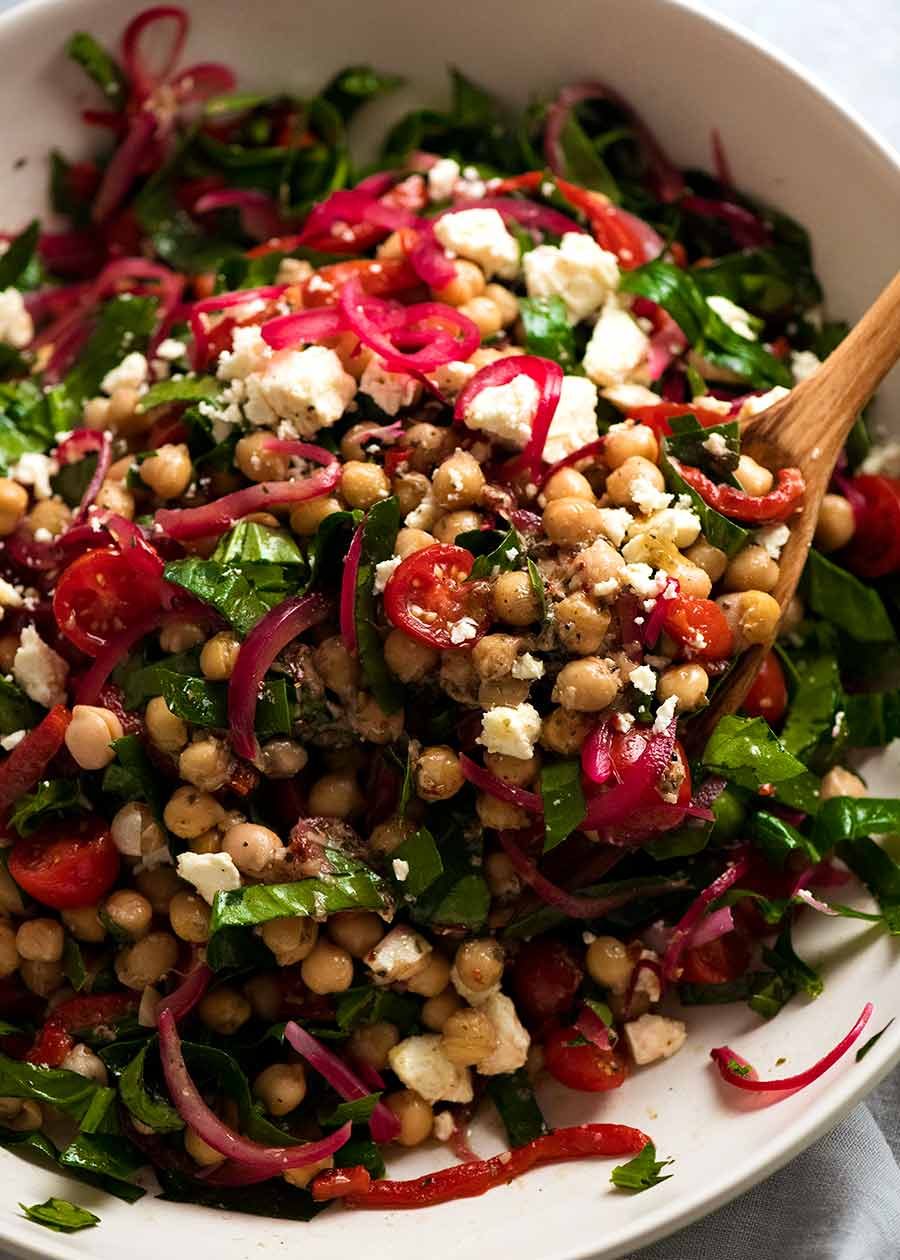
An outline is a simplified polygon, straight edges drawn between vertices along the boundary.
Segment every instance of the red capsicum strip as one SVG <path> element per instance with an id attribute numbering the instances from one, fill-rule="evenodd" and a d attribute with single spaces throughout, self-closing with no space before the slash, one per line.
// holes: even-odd
<path id="1" fill-rule="evenodd" d="M 44 718 L 12 751 L 0 764 L 0 812 L 7 810 L 21 795 L 30 790 L 43 775 L 49 763 L 62 747 L 66 731 L 71 720 L 71 713 L 64 705 L 56 705 Z"/>
<path id="2" fill-rule="evenodd" d="M 729 485 L 713 483 L 700 469 L 672 460 L 674 465 L 686 483 L 699 494 L 706 504 L 723 515 L 742 523 L 760 525 L 786 521 L 800 505 L 805 492 L 805 481 L 799 469 L 791 467 L 780 469 L 776 475 L 776 485 L 769 493 L 756 497 Z"/>
<path id="3" fill-rule="evenodd" d="M 364 1183 L 363 1177 L 349 1175 L 356 1169 L 340 1169 L 321 1173 L 312 1184 L 313 1199 L 318 1202 L 344 1195 L 349 1206 L 382 1209 L 398 1209 L 427 1207 L 459 1199 L 479 1196 L 498 1186 L 506 1184 L 537 1166 L 595 1156 L 616 1157 L 637 1155 L 650 1140 L 646 1134 L 630 1126 L 595 1123 L 563 1128 L 542 1136 L 523 1146 L 490 1159 L 473 1161 L 448 1168 L 407 1181 L 385 1180 L 372 1181 L 364 1194 L 354 1188 Z"/>

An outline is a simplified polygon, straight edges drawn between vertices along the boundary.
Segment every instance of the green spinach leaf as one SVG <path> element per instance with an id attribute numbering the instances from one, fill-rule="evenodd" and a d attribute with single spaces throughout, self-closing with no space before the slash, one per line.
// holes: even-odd
<path id="1" fill-rule="evenodd" d="M 844 631 L 854 639 L 863 643 L 882 643 L 897 637 L 883 602 L 875 589 L 838 566 L 815 550 L 811 548 L 804 573 L 804 585 L 807 603 L 810 609 Z"/>
<path id="2" fill-rule="evenodd" d="M 99 1223 L 100 1218 L 90 1211 L 62 1199 L 51 1197 L 43 1203 L 30 1206 L 19 1203 L 20 1207 L 27 1218 L 56 1232 L 71 1233 L 94 1226 Z"/>
<path id="3" fill-rule="evenodd" d="M 656 1150 L 653 1142 L 648 1142 L 636 1157 L 628 1162 L 613 1169 L 610 1179 L 615 1188 L 636 1192 L 647 1190 L 671 1178 L 672 1174 L 660 1175 L 663 1168 L 674 1163 L 672 1159 L 660 1161 L 656 1159 Z"/>
<path id="4" fill-rule="evenodd" d="M 585 819 L 586 808 L 581 783 L 581 765 L 578 759 L 554 762 L 543 767 L 540 777 L 540 793 L 543 801 L 545 834 L 544 853 L 549 852 L 565 840 Z"/>
<path id="5" fill-rule="evenodd" d="M 527 352 L 556 362 L 569 372 L 576 364 L 576 353 L 574 331 L 569 322 L 567 309 L 561 297 L 555 295 L 547 298 L 519 298 L 519 312 L 524 332 L 524 342 Z"/>
<path id="6" fill-rule="evenodd" d="M 510 1148 L 514 1149 L 525 1145 L 549 1131 L 527 1072 L 522 1068 L 513 1073 L 496 1075 L 488 1078 L 488 1094 L 495 1106 L 506 1131 Z"/>

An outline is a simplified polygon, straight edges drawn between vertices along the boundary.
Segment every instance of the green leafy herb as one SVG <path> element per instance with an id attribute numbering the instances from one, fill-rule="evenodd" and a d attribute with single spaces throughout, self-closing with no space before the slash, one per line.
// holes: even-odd
<path id="1" fill-rule="evenodd" d="M 814 786 L 808 787 L 808 780 L 812 778 L 802 763 L 785 748 L 763 719 L 731 716 L 720 719 L 709 740 L 702 756 L 703 765 L 711 773 L 721 775 L 736 784 L 754 791 L 767 784 L 775 786 L 781 800 L 796 799 L 796 789 L 803 789 L 804 804 L 797 807 L 813 813 L 818 807 Z M 812 793 L 812 799 L 807 799 L 807 793 Z"/>
<path id="2" fill-rule="evenodd" d="M 15 382 L 0 383 L 0 465 L 6 470 L 25 453 L 46 451 L 54 443 L 56 432 L 66 427 L 65 417 L 57 417 L 58 406 L 51 406 L 52 393 L 46 396 L 34 380 L 27 379 Z"/>
<path id="3" fill-rule="evenodd" d="M 578 759 L 550 763 L 542 768 L 540 779 L 540 793 L 543 801 L 545 834 L 544 853 L 548 852 L 564 841 L 580 824 L 585 818 L 586 808 L 581 785 L 581 765 Z"/>
<path id="4" fill-rule="evenodd" d="M 684 464 L 700 468 L 706 474 L 715 480 L 736 484 L 733 475 L 740 457 L 740 429 L 737 421 L 728 422 L 706 428 L 692 415 L 672 417 L 669 421 L 673 433 L 667 440 L 667 452 Z M 708 444 L 712 435 L 721 437 L 725 448 L 720 452 L 710 450 Z"/>
<path id="5" fill-rule="evenodd" d="M 813 841 L 822 853 L 843 842 L 852 843 L 875 834 L 895 834 L 900 832 L 900 801 L 892 798 L 855 797 L 835 797 L 823 802 L 814 824 Z"/>
<path id="6" fill-rule="evenodd" d="M 161 816 L 163 803 L 158 772 L 153 768 L 140 737 L 135 735 L 128 735 L 112 742 L 116 760 L 108 766 L 104 774 L 102 787 L 104 792 L 121 798 L 126 801 L 143 801 L 150 805 L 156 815 Z"/>
<path id="7" fill-rule="evenodd" d="M 55 1107 L 83 1126 L 89 1114 L 98 1117 L 98 1123 L 114 1101 L 114 1091 L 76 1073 L 60 1068 L 51 1068 L 14 1060 L 0 1053 L 0 1085 L 2 1096 L 31 1099 Z"/>
<path id="8" fill-rule="evenodd" d="M 128 84 L 125 74 L 111 54 L 96 41 L 93 36 L 85 32 L 75 32 L 66 45 L 66 54 L 81 67 L 100 89 L 106 99 L 109 108 L 118 111 L 124 109 L 128 96 Z"/>
<path id="9" fill-rule="evenodd" d="M 642 846 L 644 851 L 658 861 L 664 861 L 676 857 L 691 856 L 704 850 L 709 844 L 713 831 L 714 824 L 697 820 L 692 820 L 683 826 L 661 834 L 655 839 Z"/>
<path id="10" fill-rule="evenodd" d="M 221 383 L 211 376 L 200 376 L 184 375 L 171 379 L 158 382 L 151 386 L 139 401 L 138 408 L 139 412 L 146 412 L 161 405 L 176 403 L 192 403 L 214 400 L 221 391 Z"/>
<path id="11" fill-rule="evenodd" d="M 476 553 L 476 558 L 468 580 L 491 577 L 497 571 L 502 572 L 521 569 L 527 557 L 526 549 L 517 531 L 512 526 L 488 552 Z"/>
<path id="12" fill-rule="evenodd" d="M 23 837 L 31 835 L 50 821 L 67 814 L 89 808 L 89 804 L 82 794 L 78 779 L 41 780 L 35 789 L 18 797 L 9 818 L 10 825 Z"/>
<path id="13" fill-rule="evenodd" d="M 160 686 L 160 691 L 172 712 L 194 725 L 226 729 L 228 725 L 227 684 L 212 683 L 202 678 L 191 677 L 159 669 L 155 674 Z M 279 677 L 265 681 L 260 689 L 255 718 L 256 731 L 262 735 L 290 734 L 292 729 L 292 706 L 286 679 Z"/>
<path id="14" fill-rule="evenodd" d="M 246 570 L 220 564 L 214 560 L 190 556 L 183 559 L 167 562 L 164 572 L 166 580 L 182 587 L 218 611 L 232 626 L 240 637 L 244 637 L 271 608 L 285 597 L 288 589 L 284 584 L 274 589 L 263 589 L 252 581 Z M 282 577 L 280 573 L 262 575 L 268 582 Z"/>
<path id="15" fill-rule="evenodd" d="M 72 988 L 77 992 L 83 991 L 89 978 L 81 948 L 74 938 L 67 934 L 65 938 L 62 959 L 63 972 Z"/>
<path id="16" fill-rule="evenodd" d="M 495 1106 L 506 1131 L 509 1145 L 513 1149 L 525 1145 L 549 1131 L 527 1072 L 522 1068 L 513 1073 L 496 1075 L 488 1078 L 488 1093 Z"/>
<path id="17" fill-rule="evenodd" d="M 617 203 L 621 198 L 620 190 L 608 167 L 600 155 L 598 148 L 579 122 L 574 110 L 569 113 L 560 136 L 560 144 L 565 161 L 565 177 L 584 187 L 601 192 Z"/>
<path id="18" fill-rule="evenodd" d="M 40 717 L 41 710 L 15 683 L 0 676 L 0 735 L 5 736 L 21 730 L 27 730 L 36 725 Z"/>
<path id="19" fill-rule="evenodd" d="M 629 902 L 633 901 L 643 923 L 653 916 L 659 917 L 666 906 L 671 906 L 673 896 L 682 900 L 684 889 L 689 888 L 689 882 L 682 872 L 674 872 L 663 881 L 659 875 L 637 876 L 632 878 L 587 886 L 576 890 L 573 895 L 589 898 L 606 897 L 613 899 L 620 894 Z M 504 931 L 506 939 L 527 939 L 552 930 L 567 920 L 565 914 L 551 906 L 543 906 L 514 920 Z M 636 891 L 645 895 L 634 897 Z"/>
<path id="20" fill-rule="evenodd" d="M 403 84 L 404 80 L 399 76 L 380 72 L 367 65 L 357 65 L 343 69 L 336 74 L 322 93 L 322 97 L 332 105 L 346 122 L 368 101 L 393 92 Z"/>
<path id="21" fill-rule="evenodd" d="M 320 579 L 325 579 L 327 575 L 341 572 L 352 530 L 359 524 L 363 517 L 361 510 L 333 512 L 322 521 L 308 546 L 307 555 L 309 574 L 301 590 L 301 594 L 320 584 Z"/>
<path id="22" fill-rule="evenodd" d="M 519 298 L 519 312 L 524 332 L 524 342 L 527 352 L 559 363 L 564 369 L 569 370 L 576 365 L 576 354 L 574 332 L 569 322 L 567 309 L 561 297 L 555 295 L 547 298 Z"/>
<path id="23" fill-rule="evenodd" d="M 133 1178 L 147 1161 L 143 1154 L 126 1139 L 116 1134 L 81 1132 L 59 1155 L 59 1162 L 64 1169 L 71 1169 L 100 1180 L 105 1187 L 125 1198 L 140 1198 L 145 1193 L 142 1189 L 131 1184 Z"/>
<path id="24" fill-rule="evenodd" d="M 157 1167 L 155 1171 L 162 1190 L 161 1201 L 195 1204 L 223 1211 L 230 1211 L 270 1218 L 308 1222 L 328 1205 L 314 1202 L 310 1193 L 291 1186 L 278 1177 L 256 1185 L 242 1186 L 237 1188 L 219 1187 L 164 1167 Z"/>
<path id="25" fill-rule="evenodd" d="M 875 589 L 838 566 L 815 550 L 811 548 L 804 572 L 804 584 L 807 603 L 810 609 L 844 631 L 859 643 L 881 643 L 895 639 L 895 632 L 883 602 Z"/>
<path id="26" fill-rule="evenodd" d="M 749 975 L 744 975 L 733 981 L 715 984 L 704 984 L 685 982 L 680 983 L 678 987 L 679 1002 L 684 1006 L 729 1004 L 747 1000 L 753 994 Z"/>
<path id="27" fill-rule="evenodd" d="M 36 257 L 40 232 L 40 222 L 34 219 L 23 231 L 10 242 L 8 247 L 0 257 L 0 290 L 15 286 L 21 287 L 24 274 Z"/>
<path id="28" fill-rule="evenodd" d="M 427 828 L 422 827 L 400 845 L 391 855 L 394 863 L 399 861 L 406 863 L 409 869 L 403 881 L 398 881 L 398 889 L 405 898 L 416 899 L 443 874 L 443 865 L 439 851 L 433 837 Z"/>
<path id="29" fill-rule="evenodd" d="M 337 1025 L 342 1033 L 348 1033 L 355 1028 L 383 1021 L 395 1024 L 405 1036 L 418 1022 L 419 1006 L 413 997 L 386 989 L 377 989 L 369 985 L 361 985 L 349 989 L 337 997 L 335 1016 Z"/>
<path id="30" fill-rule="evenodd" d="M 307 560 L 294 539 L 286 530 L 274 529 L 258 523 L 243 521 L 234 526 L 219 542 L 211 558 L 215 562 L 223 566 L 268 563 L 276 565 L 297 565 L 306 566 Z"/>
<path id="31" fill-rule="evenodd" d="M 893 1023 L 894 1017 L 889 1022 L 870 1038 L 865 1043 L 856 1053 L 855 1058 L 856 1063 L 862 1061 L 882 1036 Z"/>
<path id="32" fill-rule="evenodd" d="M 381 1097 L 380 1091 L 366 1095 L 362 1098 L 343 1102 L 331 1111 L 319 1113 L 319 1122 L 322 1126 L 331 1129 L 340 1127 L 347 1122 L 356 1123 L 365 1123 L 371 1116 Z"/>
<path id="33" fill-rule="evenodd" d="M 159 1133 L 175 1132 L 184 1129 L 184 1124 L 176 1110 L 160 1096 L 151 1095 L 145 1083 L 145 1064 L 150 1046 L 145 1044 L 119 1076 L 119 1093 L 122 1103 L 137 1120 Z"/>
<path id="34" fill-rule="evenodd" d="M 900 865 L 882 848 L 866 835 L 857 839 L 844 842 L 838 848 L 839 855 L 863 882 L 877 901 L 881 910 L 885 926 L 891 935 L 900 935 Z M 895 806 L 900 806 L 900 802 L 894 802 Z"/>
<path id="35" fill-rule="evenodd" d="M 653 1142 L 648 1142 L 637 1156 L 626 1163 L 613 1168 L 610 1179 L 613 1185 L 620 1189 L 637 1192 L 651 1188 L 671 1178 L 672 1174 L 660 1175 L 662 1169 L 675 1161 L 671 1159 L 660 1161 L 656 1159 L 656 1150 Z"/>
<path id="36" fill-rule="evenodd" d="M 844 696 L 840 702 L 844 716 L 841 726 L 849 745 L 854 748 L 883 747 L 900 736 L 900 691 L 862 693 Z"/>
<path id="37" fill-rule="evenodd" d="M 272 967 L 272 956 L 261 938 L 241 927 L 222 927 L 207 944 L 206 960 L 211 969 L 216 972 L 227 970 L 233 974 L 237 972 L 244 973 Z"/>
<path id="38" fill-rule="evenodd" d="M 812 999 L 818 997 L 823 989 L 823 982 L 816 972 L 797 955 L 791 942 L 791 922 L 787 919 L 773 948 L 763 947 L 763 959 L 773 969 L 774 975 L 770 981 L 755 991 L 749 1002 L 751 1009 L 767 1019 L 773 1018 L 796 993 L 802 992 Z"/>
<path id="39" fill-rule="evenodd" d="M 53 492 L 61 497 L 68 506 L 74 508 L 78 506 L 96 470 L 98 456 L 93 453 L 88 453 L 80 459 L 63 465 L 50 479 Z"/>
<path id="40" fill-rule="evenodd" d="M 816 657 L 797 657 L 790 663 L 791 672 L 796 680 L 786 722 L 780 736 L 782 745 L 797 758 L 805 761 L 823 738 L 831 732 L 841 695 L 838 665 L 834 655 L 824 654 Z"/>
<path id="41" fill-rule="evenodd" d="M 51 1197 L 43 1203 L 30 1206 L 19 1203 L 20 1207 L 27 1218 L 52 1230 L 63 1233 L 71 1233 L 94 1226 L 99 1223 L 100 1218 L 91 1212 L 65 1200 Z"/>
<path id="42" fill-rule="evenodd" d="M 280 917 L 302 916 L 320 918 L 324 915 L 350 909 L 382 910 L 389 906 L 390 900 L 383 879 L 360 863 L 354 871 L 326 877 L 306 879 L 295 883 L 247 886 L 241 889 L 217 894 L 213 906 L 210 928 L 211 936 L 225 926 L 253 926 Z"/>
<path id="43" fill-rule="evenodd" d="M 760 811 L 752 817 L 751 824 L 752 834 L 755 842 L 774 866 L 782 867 L 792 854 L 800 854 L 813 863 L 820 861 L 821 854 L 811 840 L 785 820 L 766 811 Z"/>
<path id="44" fill-rule="evenodd" d="M 385 665 L 382 640 L 376 624 L 376 607 L 374 590 L 376 565 L 391 558 L 400 524 L 399 506 L 396 498 L 392 496 L 375 504 L 366 515 L 362 527 L 362 547 L 356 581 L 355 620 L 360 664 L 373 696 L 385 713 L 394 713 L 403 705 L 403 691 Z"/>
<path id="45" fill-rule="evenodd" d="M 700 519 L 704 535 L 711 544 L 731 556 L 737 553 L 746 543 L 749 537 L 748 531 L 707 505 L 698 492 L 686 482 L 669 456 L 670 439 L 663 440 L 660 463 L 668 489 L 677 495 L 686 495 L 691 501 L 692 509 Z"/>
<path id="46" fill-rule="evenodd" d="M 156 299 L 123 295 L 110 300 L 103 308 L 96 327 L 74 366 L 60 385 L 52 388 L 48 397 L 54 416 L 56 430 L 74 426 L 79 419 L 83 402 L 99 393 L 102 380 L 129 352 L 143 349 L 155 326 Z"/>

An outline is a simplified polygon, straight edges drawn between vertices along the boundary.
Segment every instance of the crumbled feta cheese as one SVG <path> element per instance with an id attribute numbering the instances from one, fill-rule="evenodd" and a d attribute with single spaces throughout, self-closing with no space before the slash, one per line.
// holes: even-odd
<path id="1" fill-rule="evenodd" d="M 301 351 L 293 350 L 282 351 L 273 358 L 263 373 L 253 373 L 246 380 L 247 400 L 243 409 L 251 424 L 272 427 L 280 420 L 290 421 L 298 435 L 309 437 L 322 428 L 330 427 L 339 420 L 356 393 L 356 382 L 343 368 L 336 351 L 319 346 L 310 346 Z"/>
<path id="2" fill-rule="evenodd" d="M 474 364 L 459 360 L 454 360 L 443 365 L 430 374 L 429 378 L 440 392 L 449 399 L 454 399 L 478 370 Z"/>
<path id="3" fill-rule="evenodd" d="M 442 1050 L 440 1034 L 427 1034 L 407 1038 L 391 1049 L 388 1056 L 391 1068 L 406 1087 L 414 1090 L 429 1103 L 441 1101 L 463 1103 L 472 1102 L 473 1092 L 470 1069 L 454 1065 Z"/>
<path id="4" fill-rule="evenodd" d="M 0 578 L 0 616 L 2 616 L 2 610 L 6 608 L 20 608 L 24 606 L 25 600 L 19 590 L 9 582 L 4 579 Z"/>
<path id="5" fill-rule="evenodd" d="M 598 385 L 609 386 L 627 382 L 645 362 L 650 340 L 629 313 L 618 302 L 614 297 L 609 297 L 605 303 L 600 317 L 595 325 L 584 356 L 583 365 L 588 377 Z"/>
<path id="6" fill-rule="evenodd" d="M 473 208 L 446 214 L 435 221 L 434 233 L 441 245 L 454 254 L 477 263 L 489 278 L 495 274 L 508 279 L 515 278 L 519 269 L 520 253 L 517 241 L 507 230 L 498 210 Z"/>
<path id="7" fill-rule="evenodd" d="M 408 861 L 396 858 L 392 860 L 392 868 L 394 876 L 399 882 L 404 882 L 408 878 L 410 867 Z"/>
<path id="8" fill-rule="evenodd" d="M 840 710 L 835 713 L 835 719 L 831 731 L 831 735 L 833 739 L 837 739 L 840 735 L 845 719 L 846 715 L 844 710 Z"/>
<path id="9" fill-rule="evenodd" d="M 776 386 L 764 394 L 748 397 L 744 402 L 737 417 L 739 421 L 755 416 L 762 413 L 775 403 L 788 396 L 790 391 L 782 386 Z"/>
<path id="10" fill-rule="evenodd" d="M 686 547 L 695 542 L 701 531 L 701 521 L 694 511 L 680 507 L 673 507 L 653 512 L 650 516 L 632 521 L 628 533 L 630 538 L 644 533 L 649 534 L 658 539 L 670 540 L 679 548 Z"/>
<path id="11" fill-rule="evenodd" d="M 625 1023 L 624 1034 L 635 1063 L 640 1066 L 662 1059 L 670 1058 L 684 1045 L 687 1035 L 686 1026 L 683 1021 L 655 1014 L 644 1014 L 639 1019 Z"/>
<path id="12" fill-rule="evenodd" d="M 526 760 L 533 755 L 533 747 L 541 733 L 541 719 L 537 710 L 530 703 L 521 703 L 515 706 L 498 706 L 484 713 L 482 717 L 482 732 L 476 741 L 490 752 Z"/>
<path id="13" fill-rule="evenodd" d="M 478 626 L 474 619 L 470 617 L 462 617 L 450 627 L 450 641 L 456 646 L 460 646 L 477 637 L 478 631 Z"/>
<path id="14" fill-rule="evenodd" d="M 273 350 L 264 340 L 259 326 L 252 325 L 244 327 L 236 327 L 232 334 L 232 348 L 223 352 L 219 359 L 217 370 L 218 378 L 226 381 L 245 380 L 252 374 L 264 372 L 273 357 Z"/>
<path id="15" fill-rule="evenodd" d="M 631 497 L 642 513 L 648 514 L 667 508 L 673 501 L 672 495 L 658 489 L 647 476 L 638 476 L 631 482 L 630 493 Z"/>
<path id="16" fill-rule="evenodd" d="M 622 579 L 635 593 L 643 598 L 648 598 L 658 594 L 660 587 L 659 580 L 650 565 L 639 561 L 633 561 L 626 564 L 622 570 Z M 627 544 L 624 554 L 630 549 L 635 551 L 631 544 Z M 624 558 L 628 559 L 627 553 Z"/>
<path id="17" fill-rule="evenodd" d="M 389 371 L 379 356 L 373 356 L 367 364 L 359 381 L 359 390 L 370 397 L 387 415 L 394 416 L 403 408 L 412 404 L 418 395 L 420 387 L 419 382 L 407 373 Z"/>
<path id="18" fill-rule="evenodd" d="M 518 1018 L 514 1005 L 510 998 L 498 992 L 489 997 L 479 1008 L 490 1020 L 496 1035 L 496 1044 L 492 1053 L 477 1062 L 477 1072 L 484 1076 L 513 1072 L 525 1065 L 530 1045 L 530 1037 Z"/>
<path id="19" fill-rule="evenodd" d="M 616 547 L 621 547 L 633 519 L 629 511 L 624 508 L 599 508 L 601 528 L 606 538 Z"/>
<path id="20" fill-rule="evenodd" d="M 455 1130 L 455 1121 L 451 1112 L 444 1110 L 435 1114 L 432 1133 L 435 1139 L 439 1141 L 446 1142 L 450 1140 Z"/>
<path id="21" fill-rule="evenodd" d="M 40 527 L 34 531 L 34 540 L 41 543 L 51 542 L 53 538 L 53 535 L 50 530 L 45 527 Z"/>
<path id="22" fill-rule="evenodd" d="M 798 384 L 815 374 L 822 362 L 812 351 L 792 351 L 790 360 L 794 383 Z"/>
<path id="23" fill-rule="evenodd" d="M 148 381 L 149 367 L 146 357 L 137 351 L 127 354 L 123 360 L 103 377 L 101 384 L 101 390 L 108 395 L 112 395 L 117 389 L 122 388 L 140 389 Z"/>
<path id="24" fill-rule="evenodd" d="M 763 548 L 771 559 L 778 561 L 783 548 L 790 539 L 790 528 L 784 523 L 764 526 L 754 531 L 753 536 L 754 543 Z"/>
<path id="25" fill-rule="evenodd" d="M 532 424 L 539 402 L 539 389 L 530 377 L 520 373 L 505 385 L 485 387 L 468 404 L 464 414 L 464 422 L 469 429 L 481 429 L 511 446 L 524 447 L 531 434 Z"/>
<path id="26" fill-rule="evenodd" d="M 542 677 L 544 673 L 544 663 L 530 653 L 525 652 L 514 661 L 511 670 L 512 677 L 524 681 L 534 681 Z"/>
<path id="27" fill-rule="evenodd" d="M 176 361 L 184 356 L 187 348 L 185 343 L 173 338 L 165 338 L 157 347 L 155 353 L 156 357 L 166 362 L 172 362 Z"/>
<path id="28" fill-rule="evenodd" d="M 27 733 L 25 729 L 12 732 L 0 739 L 0 746 L 7 752 L 12 751 L 23 740 Z"/>
<path id="29" fill-rule="evenodd" d="M 193 885 L 202 898 L 211 905 L 217 893 L 238 890 L 241 885 L 241 875 L 230 854 L 222 852 L 208 853 L 195 853 L 187 851 L 177 857 L 177 872 L 180 878 Z"/>
<path id="30" fill-rule="evenodd" d="M 726 455 L 728 451 L 728 445 L 724 435 L 718 432 L 714 432 L 700 445 L 712 455 L 716 457 L 720 457 Z"/>
<path id="31" fill-rule="evenodd" d="M 542 245 L 525 253 L 522 259 L 528 296 L 543 298 L 559 296 L 565 304 L 570 323 L 576 324 L 598 309 L 619 284 L 619 268 L 615 254 L 601 248 L 588 233 L 569 232 L 563 235 L 560 246 Z"/>
<path id="32" fill-rule="evenodd" d="M 422 969 L 424 961 L 432 950 L 432 946 L 422 935 L 406 925 L 400 925 L 391 929 L 363 959 L 378 982 L 384 984 L 402 981 L 410 978 Z"/>
<path id="33" fill-rule="evenodd" d="M 752 318 L 750 313 L 724 296 L 716 295 L 707 298 L 707 304 L 733 332 L 748 340 L 757 340 L 756 334 L 750 322 Z"/>
<path id="34" fill-rule="evenodd" d="M 601 392 L 601 396 L 619 410 L 627 414 L 640 407 L 660 404 L 662 400 L 660 396 L 643 385 L 627 383 L 605 387 Z"/>
<path id="35" fill-rule="evenodd" d="M 9 468 L 7 475 L 23 485 L 32 487 L 36 498 L 40 500 L 51 498 L 53 492 L 50 480 L 58 471 L 58 465 L 55 460 L 41 453 L 29 452 L 20 456 L 17 462 Z"/>
<path id="36" fill-rule="evenodd" d="M 626 733 L 631 730 L 635 723 L 635 719 L 634 715 L 628 712 L 622 712 L 614 715 L 614 723 L 617 729 L 622 733 Z"/>
<path id="37" fill-rule="evenodd" d="M 441 158 L 429 168 L 427 178 L 429 197 L 431 201 L 436 202 L 449 200 L 453 196 L 454 188 L 460 176 L 460 167 L 458 162 L 451 158 Z"/>
<path id="38" fill-rule="evenodd" d="M 661 733 L 668 730 L 674 717 L 677 708 L 678 700 L 677 696 L 673 695 L 663 702 L 659 707 L 656 714 L 652 728 L 654 733 Z"/>
<path id="39" fill-rule="evenodd" d="M 642 665 L 633 669 L 629 677 L 631 684 L 646 695 L 651 696 L 654 694 L 656 686 L 656 674 L 648 665 Z"/>
<path id="40" fill-rule="evenodd" d="M 596 439 L 598 434 L 596 411 L 598 398 L 596 386 L 584 377 L 567 376 L 563 379 L 560 397 L 549 428 L 543 454 L 544 461 L 553 464 Z"/>
<path id="41" fill-rule="evenodd" d="M 860 471 L 868 475 L 885 475 L 891 477 L 900 477 L 900 442 L 888 442 L 873 449 L 862 463 Z"/>
<path id="42" fill-rule="evenodd" d="M 634 989 L 634 993 L 644 993 L 653 1005 L 661 1000 L 661 987 L 659 974 L 653 967 L 640 967 L 637 972 Z M 649 962 L 657 966 L 661 963 L 660 957 L 653 949 L 642 949 L 639 960 Z"/>
<path id="43" fill-rule="evenodd" d="M 49 709 L 58 704 L 64 704 L 66 697 L 66 684 L 69 668 L 65 660 L 44 642 L 33 625 L 27 625 L 22 632 L 20 642 L 13 661 L 13 678 L 31 699 Z"/>
<path id="44" fill-rule="evenodd" d="M 0 340 L 18 349 L 23 349 L 33 340 L 34 328 L 32 318 L 26 307 L 22 293 L 13 286 L 0 291 Z"/>
<path id="45" fill-rule="evenodd" d="M 407 514 L 403 523 L 408 527 L 428 531 L 435 522 L 440 512 L 430 485 L 425 495 L 417 507 Z"/>
<path id="46" fill-rule="evenodd" d="M 402 557 L 398 556 L 394 556 L 384 561 L 377 563 L 375 567 L 374 593 L 379 594 L 384 591 L 388 582 L 396 569 L 402 561 Z"/>

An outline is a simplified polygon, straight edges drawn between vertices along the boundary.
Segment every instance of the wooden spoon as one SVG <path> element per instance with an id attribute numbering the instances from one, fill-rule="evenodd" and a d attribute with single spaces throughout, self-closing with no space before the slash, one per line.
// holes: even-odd
<path id="1" fill-rule="evenodd" d="M 900 273 L 896 275 L 859 322 L 816 372 L 764 411 L 741 422 L 742 450 L 767 468 L 798 467 L 807 482 L 803 509 L 789 521 L 791 534 L 780 558 L 780 577 L 771 593 L 785 611 L 803 572 L 823 497 L 827 490 L 835 464 L 859 412 L 900 357 Z M 776 636 L 745 651 L 709 706 L 686 726 L 692 749 L 700 750 L 720 718 L 738 710 Z"/>

